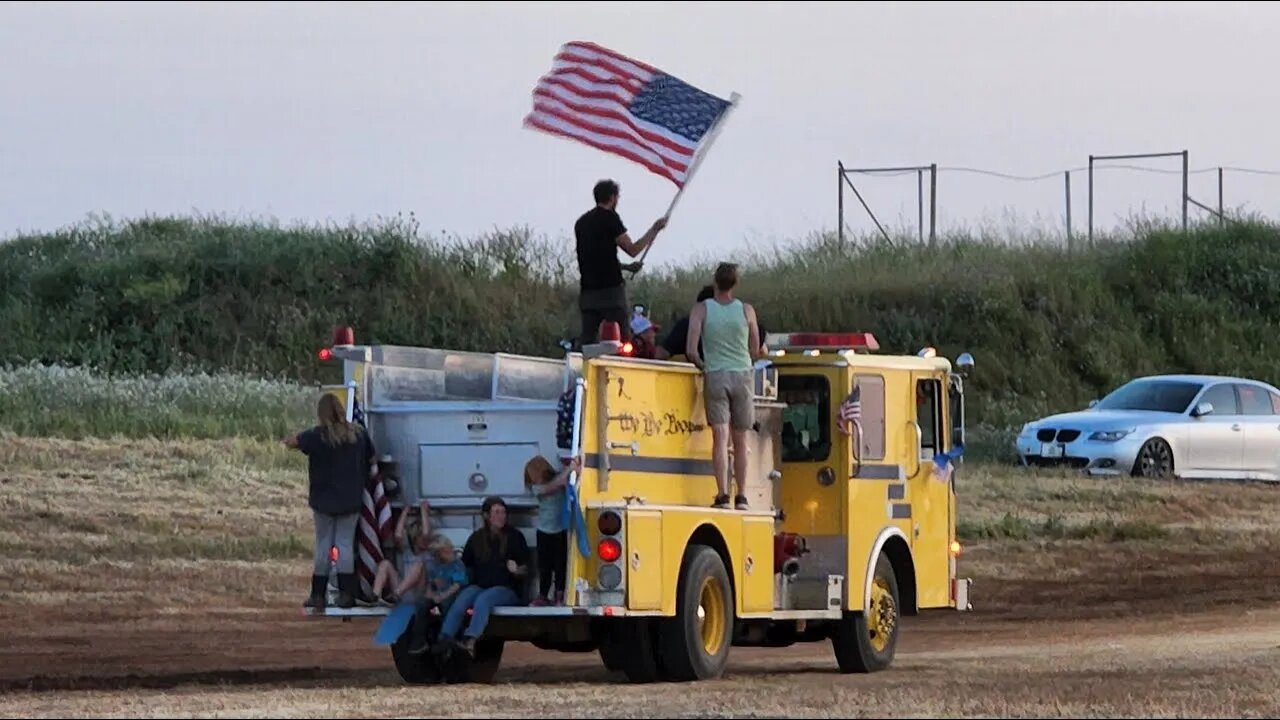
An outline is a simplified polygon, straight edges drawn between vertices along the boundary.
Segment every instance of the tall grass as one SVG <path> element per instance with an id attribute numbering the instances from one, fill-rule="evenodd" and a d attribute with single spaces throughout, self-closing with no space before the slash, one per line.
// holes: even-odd
<path id="1" fill-rule="evenodd" d="M 354 325 L 358 341 L 556 355 L 558 340 L 576 334 L 576 272 L 571 243 L 540 238 L 523 227 L 468 240 L 425 237 L 412 215 L 347 226 L 285 227 L 273 222 L 168 217 L 123 221 L 102 220 L 0 244 L 0 318 L 9 362 L 91 366 L 109 373 L 228 372 L 285 377 L 307 383 L 336 379 L 313 355 L 338 324 Z M 962 235 L 941 238 L 936 248 L 816 235 L 787 247 L 747 248 L 731 257 L 745 269 L 740 294 L 754 303 L 770 330 L 866 330 L 875 333 L 886 353 L 912 353 L 929 344 L 948 357 L 972 351 L 978 365 L 969 385 L 969 423 L 1002 433 L 1038 414 L 1076 408 L 1138 374 L 1181 371 L 1235 373 L 1279 381 L 1280 336 L 1270 332 L 1280 311 L 1280 231 L 1263 222 L 1180 230 L 1138 227 L 1132 239 L 1070 253 L 1062 247 Z M 630 298 L 647 303 L 666 324 L 687 309 L 719 258 L 707 257 L 677 268 L 647 268 L 631 283 Z M 272 402 L 262 402 L 262 422 L 274 430 L 284 422 Z M 163 430 L 197 421 L 156 419 Z"/>
<path id="2" fill-rule="evenodd" d="M 318 390 L 291 383 L 228 373 L 142 374 L 113 377 L 77 367 L 32 365 L 0 370 L 0 428 L 20 435 L 68 437 L 72 438 L 97 437 L 217 438 L 232 437 L 279 438 L 313 425 Z"/>

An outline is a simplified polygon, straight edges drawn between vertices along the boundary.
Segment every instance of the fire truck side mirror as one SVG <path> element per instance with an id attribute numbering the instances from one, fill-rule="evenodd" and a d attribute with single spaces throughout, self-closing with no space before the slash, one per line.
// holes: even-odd
<path id="1" fill-rule="evenodd" d="M 974 364 L 974 358 L 970 353 L 966 352 L 957 357 L 956 366 L 959 373 L 966 376 L 973 372 Z"/>

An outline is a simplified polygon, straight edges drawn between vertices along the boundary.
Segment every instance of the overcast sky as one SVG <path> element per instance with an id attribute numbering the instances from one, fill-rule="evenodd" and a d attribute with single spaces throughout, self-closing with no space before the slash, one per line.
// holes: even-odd
<path id="1" fill-rule="evenodd" d="M 1032 176 L 1086 165 L 1089 154 L 1189 151 L 1192 170 L 1221 165 L 1280 170 L 1279 89 L 1270 76 L 1280 64 L 1280 7 L 1239 3 L 961 3 L 953 4 L 773 3 L 249 4 L 3 4 L 0 11 L 0 235 L 55 228 L 101 212 L 117 217 L 194 212 L 338 223 L 414 211 L 426 232 L 468 235 L 518 225 L 568 239 L 575 218 L 591 206 L 590 187 L 601 176 L 621 181 L 623 218 L 636 237 L 666 209 L 676 190 L 670 182 L 621 158 L 520 127 L 534 86 L 563 41 L 588 39 L 640 59 L 724 98 L 736 91 L 743 97 L 684 195 L 650 260 L 665 263 L 697 254 L 728 256 L 748 243 L 786 242 L 837 225 L 837 160 L 851 167 L 934 163 Z M 1063 177 L 1023 183 L 943 169 L 938 180 L 939 226 L 1005 224 L 1007 212 L 1061 231 L 1064 199 Z M 1095 223 L 1109 227 L 1132 210 L 1180 213 L 1181 175 L 1112 170 L 1096 176 Z M 855 179 L 882 221 L 897 225 L 916 222 L 916 177 Z M 1280 217 L 1280 177 L 1226 173 L 1226 203 Z M 1084 172 L 1073 174 L 1073 230 L 1085 231 L 1087 188 Z M 1216 206 L 1216 172 L 1191 176 L 1191 195 Z M 847 221 L 855 232 L 873 227 L 854 198 L 846 196 Z M 1180 158 L 1144 162 L 1146 166 L 1178 171 Z"/>

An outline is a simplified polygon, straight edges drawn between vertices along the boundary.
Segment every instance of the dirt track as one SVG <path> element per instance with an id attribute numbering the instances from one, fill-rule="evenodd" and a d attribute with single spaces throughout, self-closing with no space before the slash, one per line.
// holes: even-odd
<path id="1" fill-rule="evenodd" d="M 872 676 L 839 675 L 828 642 L 771 650 L 736 647 L 725 679 L 695 686 L 632 686 L 605 671 L 595 654 L 565 655 L 512 644 L 494 686 L 408 687 L 395 675 L 387 649 L 371 646 L 374 620 L 308 620 L 292 609 L 132 614 L 118 607 L 96 612 L 84 607 L 0 614 L 10 640 L 0 651 L 0 679 L 6 692 L 1 713 L 16 716 L 91 715 L 212 716 L 420 715 L 438 711 L 448 716 L 598 714 L 606 705 L 615 716 L 840 716 L 882 715 L 1155 716 L 1274 716 L 1280 712 L 1280 606 L 1263 598 L 1275 588 L 1276 563 L 1251 555 L 1220 563 L 1234 578 L 1189 585 L 1191 563 L 1157 581 L 1131 566 L 1120 583 L 1112 574 L 1110 598 L 1084 582 L 1076 602 L 1070 586 L 1023 587 L 1015 581 L 985 600 L 978 585 L 976 613 L 937 613 L 906 620 L 897 660 L 891 671 Z M 1115 565 L 1115 557 L 1098 559 L 1099 565 Z M 1187 594 L 1169 596 L 1180 585 Z"/>
<path id="2" fill-rule="evenodd" d="M 309 620 L 300 614 L 309 566 L 309 519 L 303 503 L 305 478 L 292 459 L 267 443 L 78 441 L 0 438 L 0 508 L 9 520 L 0 528 L 0 714 L 7 716 L 541 716 L 684 717 L 1017 716 L 1280 716 L 1280 493 L 1276 486 L 1096 480 L 974 467 L 967 471 L 961 515 L 970 528 L 958 569 L 975 580 L 973 613 L 941 612 L 905 620 L 897 660 L 889 671 L 870 676 L 840 675 L 828 642 L 776 650 L 734 648 L 725 678 L 700 684 L 635 686 L 607 673 L 595 654 L 566 655 L 513 643 L 492 686 L 405 686 L 394 672 L 388 650 L 371 645 L 376 621 Z M 67 478 L 75 478 L 77 492 L 66 493 Z"/>

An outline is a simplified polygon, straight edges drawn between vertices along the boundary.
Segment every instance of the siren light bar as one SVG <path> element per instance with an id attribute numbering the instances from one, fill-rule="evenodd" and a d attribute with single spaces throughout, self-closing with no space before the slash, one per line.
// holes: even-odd
<path id="1" fill-rule="evenodd" d="M 769 347 L 781 350 L 849 350 L 856 352 L 872 352 L 880 349 L 878 342 L 872 334 L 867 332 L 854 333 L 793 332 L 795 333 L 767 333 L 766 342 Z"/>

